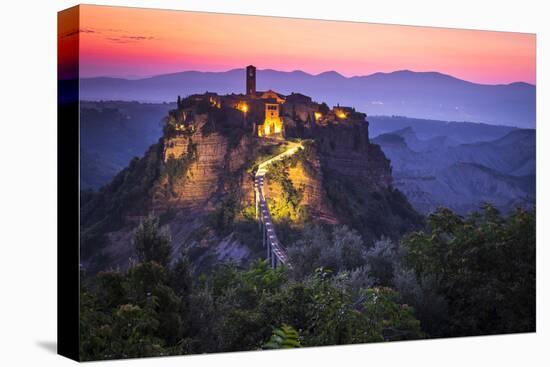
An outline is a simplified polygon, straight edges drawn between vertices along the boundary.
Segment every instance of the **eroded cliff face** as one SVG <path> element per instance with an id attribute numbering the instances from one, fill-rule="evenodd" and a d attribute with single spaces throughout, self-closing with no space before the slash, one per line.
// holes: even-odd
<path id="1" fill-rule="evenodd" d="M 405 233 L 420 227 L 423 219 L 415 211 L 402 193 L 395 189 L 393 184 L 391 162 L 386 157 L 379 146 L 370 142 L 367 122 L 363 114 L 352 113 L 348 118 L 339 120 L 335 119 L 325 124 L 317 124 L 310 128 L 298 129 L 293 131 L 295 137 L 304 137 L 315 142 L 317 158 L 320 164 L 322 201 L 329 212 L 338 222 L 349 225 L 359 231 L 367 243 L 374 241 L 384 236 L 397 240 Z"/>
<path id="2" fill-rule="evenodd" d="M 346 126 L 342 125 L 331 126 L 314 129 L 313 134 L 319 145 L 320 158 L 325 170 L 332 173 L 360 180 L 373 191 L 386 189 L 392 185 L 392 176 L 390 162 L 386 157 L 378 145 L 370 143 L 368 131 L 368 123 L 364 122 L 359 124 Z"/>
<path id="3" fill-rule="evenodd" d="M 294 220 L 299 222 L 305 219 L 319 221 L 331 224 L 335 224 L 339 222 L 329 205 L 323 185 L 323 174 L 320 160 L 315 149 L 311 153 L 306 156 L 299 153 L 297 159 L 292 158 L 288 161 L 283 163 L 285 167 L 287 176 L 294 189 L 298 191 L 300 199 L 296 212 L 301 211 L 298 209 L 305 209 L 302 216 L 298 214 Z M 269 175 L 266 181 L 265 190 L 268 203 L 272 206 L 280 206 L 280 201 L 285 200 L 284 187 L 279 180 L 269 179 Z"/>
<path id="4" fill-rule="evenodd" d="M 323 188 L 323 178 L 319 159 L 315 159 L 308 162 L 308 169 L 303 162 L 297 162 L 296 166 L 289 168 L 289 177 L 295 187 L 299 187 L 303 188 L 303 196 L 301 204 L 308 209 L 309 216 L 333 224 L 339 222 L 327 204 L 326 199 L 326 195 Z"/>
<path id="5" fill-rule="evenodd" d="M 158 213 L 171 213 L 175 216 L 168 223 L 172 232 L 174 249 L 178 252 L 194 241 L 196 246 L 208 247 L 217 246 L 216 241 L 226 249 L 230 242 L 235 247 L 236 261 L 240 261 L 248 250 L 230 238 L 221 239 L 208 230 L 210 235 L 197 241 L 192 237 L 203 227 L 209 216 L 213 214 L 229 196 L 234 197 L 241 208 L 250 205 L 254 202 L 253 182 L 251 174 L 247 170 L 251 164 L 250 160 L 257 148 L 257 141 L 248 134 L 243 134 L 237 138 L 227 136 L 216 131 L 205 135 L 200 124 L 196 133 L 188 135 L 165 138 L 164 161 L 168 163 L 169 159 L 181 160 L 187 157 L 191 159 L 185 174 L 177 178 L 163 177 L 155 189 L 153 199 L 153 210 Z M 216 249 L 215 251 L 226 257 L 232 252 L 226 250 Z"/>
<path id="6" fill-rule="evenodd" d="M 175 130 L 170 131 L 140 159 L 135 161 L 87 204 L 86 239 L 84 243 L 90 257 L 83 257 L 83 265 L 95 270 L 113 267 L 126 268 L 133 253 L 132 237 L 142 217 L 153 212 L 170 231 L 175 260 L 184 249 L 201 266 L 231 260 L 245 264 L 264 253 L 256 253 L 251 243 L 255 243 L 257 236 L 254 214 L 253 166 L 266 157 L 265 148 L 272 148 L 282 143 L 257 138 L 239 122 L 223 121 L 211 114 L 194 114 Z M 390 163 L 378 146 L 369 142 L 368 123 L 363 120 L 308 128 L 307 135 L 294 137 L 307 139 L 307 148 L 286 162 L 284 177 L 286 188 L 280 181 L 267 179 L 266 192 L 268 203 L 278 204 L 282 218 L 300 227 L 307 221 L 319 221 L 331 224 L 342 223 L 359 229 L 368 240 L 389 232 L 402 232 L 408 225 L 399 214 L 394 215 L 393 205 L 401 213 L 406 205 L 393 191 Z M 288 202 L 295 202 L 294 210 L 288 211 Z M 394 222 L 403 223 L 402 228 L 392 228 Z M 289 181 L 293 197 L 288 200 Z M 117 204 L 109 205 L 110 200 Z"/>
<path id="7" fill-rule="evenodd" d="M 125 268 L 133 253 L 132 236 L 141 219 L 148 213 L 153 213 L 161 218 L 161 224 L 169 226 L 175 255 L 179 254 L 191 241 L 196 246 L 207 247 L 218 241 L 224 249 L 212 249 L 212 255 L 225 258 L 234 254 L 239 261 L 248 250 L 241 246 L 231 238 L 220 238 L 207 229 L 198 239 L 197 233 L 203 229 L 204 225 L 226 196 L 233 195 L 240 204 L 247 205 L 254 202 L 252 178 L 250 173 L 246 171 L 257 147 L 257 139 L 243 131 L 207 131 L 208 115 L 196 115 L 193 129 L 163 137 L 159 142 L 156 148 L 137 161 L 136 166 L 144 165 L 144 162 L 152 162 L 157 168 L 147 175 L 140 174 L 123 190 L 114 190 L 113 197 L 119 196 L 120 191 L 128 191 L 145 180 L 145 176 L 156 176 L 143 184 L 147 187 L 141 192 L 139 208 L 133 208 L 131 200 L 121 203 L 117 223 L 102 229 L 104 235 L 101 252 L 102 261 L 112 266 Z M 134 175 L 130 166 L 127 172 L 121 179 L 128 181 L 127 177 Z M 104 202 L 106 198 L 100 192 L 96 200 Z M 235 251 L 227 251 L 228 244 L 233 244 Z M 94 260 L 87 262 L 84 258 L 84 263 L 93 264 Z M 102 214 L 107 215 L 103 210 L 98 217 Z"/>
<path id="8" fill-rule="evenodd" d="M 179 168 L 183 172 L 175 172 L 162 176 L 153 191 L 152 204 L 152 209 L 159 213 L 169 210 L 197 210 L 206 211 L 213 210 L 216 204 L 216 200 L 230 189 L 230 185 L 237 185 L 245 189 L 252 187 L 249 175 L 243 174 L 256 146 L 256 140 L 251 136 L 242 132 L 232 136 L 228 136 L 216 131 L 207 133 L 205 125 L 209 116 L 200 114 L 195 120 L 195 131 L 163 138 L 163 163 L 168 166 L 172 163 L 177 166 L 179 162 L 183 162 Z"/>
<path id="9" fill-rule="evenodd" d="M 217 132 L 206 136 L 196 134 L 165 139 L 164 158 L 166 164 L 169 159 L 180 160 L 189 159 L 188 168 L 178 177 L 171 177 L 167 175 L 161 179 L 154 193 L 152 205 L 154 211 L 159 212 L 170 209 L 188 209 L 208 207 L 209 201 L 215 193 L 220 190 L 220 172 L 224 171 L 225 157 L 227 153 L 227 140 Z"/>
<path id="10" fill-rule="evenodd" d="M 392 171 L 390 162 L 386 157 L 379 146 L 371 142 L 369 136 L 369 125 L 365 114 L 353 111 L 346 114 L 346 118 L 340 118 L 334 114 L 326 114 L 316 121 L 316 109 L 309 108 L 307 118 L 298 116 L 294 119 L 286 118 L 286 128 L 287 136 L 303 139 L 310 139 L 315 141 L 318 148 L 319 158 L 323 172 L 359 180 L 371 191 L 385 190 L 392 186 Z"/>

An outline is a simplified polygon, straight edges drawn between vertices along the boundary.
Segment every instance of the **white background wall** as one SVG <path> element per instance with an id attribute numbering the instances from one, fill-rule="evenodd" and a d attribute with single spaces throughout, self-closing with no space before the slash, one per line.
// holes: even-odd
<path id="1" fill-rule="evenodd" d="M 0 51 L 0 357 L 0 366 L 33 366 L 68 365 L 73 363 L 55 354 L 56 326 L 56 12 L 78 2 L 62 0 L 10 0 L 2 2 L 0 17 L 1 36 Z M 104 4 L 312 18 L 528 32 L 537 32 L 537 67 L 538 239 L 538 313 L 536 334 L 332 347 L 282 352 L 253 352 L 112 362 L 106 365 L 131 366 L 273 366 L 277 365 L 298 366 L 350 365 L 385 366 L 403 365 L 420 366 L 550 366 L 550 334 L 549 270 L 543 264 L 549 264 L 548 197 L 544 189 L 550 187 L 548 163 L 549 154 L 548 135 L 550 93 L 549 89 L 550 37 L 547 1 L 415 0 L 386 1 L 346 0 L 330 1 L 279 0 L 275 1 L 243 0 L 146 1 L 142 0 L 96 1 Z"/>

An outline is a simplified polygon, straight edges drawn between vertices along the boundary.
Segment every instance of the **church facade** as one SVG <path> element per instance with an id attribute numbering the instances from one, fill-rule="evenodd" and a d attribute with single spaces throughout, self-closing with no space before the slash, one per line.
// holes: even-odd
<path id="1" fill-rule="evenodd" d="M 256 68 L 252 65 L 246 66 L 246 95 L 251 104 L 260 104 L 263 108 L 263 121 L 254 122 L 255 126 L 254 130 L 259 137 L 283 137 L 284 131 L 283 124 L 283 120 L 281 116 L 281 106 L 285 101 L 285 96 L 282 95 L 272 90 L 262 91 L 256 91 Z"/>

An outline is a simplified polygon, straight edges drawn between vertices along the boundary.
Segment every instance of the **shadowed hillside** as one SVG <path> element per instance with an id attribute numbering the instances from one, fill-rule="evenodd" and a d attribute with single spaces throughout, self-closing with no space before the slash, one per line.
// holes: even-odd
<path id="1" fill-rule="evenodd" d="M 127 166 L 131 159 L 136 156 L 141 156 L 150 145 L 158 140 L 162 132 L 162 119 L 167 113 L 169 109 L 173 108 L 175 104 L 145 104 L 134 102 L 112 101 L 104 101 L 100 102 L 81 102 L 80 116 L 81 170 L 81 189 L 97 189 L 111 180 L 115 174 Z"/>

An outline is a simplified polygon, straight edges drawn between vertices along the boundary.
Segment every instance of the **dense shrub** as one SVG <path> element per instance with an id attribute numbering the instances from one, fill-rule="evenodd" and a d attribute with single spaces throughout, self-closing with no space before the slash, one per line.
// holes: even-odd
<path id="1" fill-rule="evenodd" d="M 153 254 L 137 256 L 142 262 L 134 264 L 125 272 L 113 271 L 90 277 L 82 276 L 81 297 L 81 355 L 84 360 L 246 350 L 295 346 L 328 345 L 417 338 L 423 335 L 415 318 L 413 309 L 400 303 L 398 293 L 386 288 L 351 288 L 348 283 L 349 275 L 341 274 L 336 277 L 329 270 L 317 269 L 299 281 L 289 280 L 286 268 L 272 269 L 266 261 L 257 261 L 244 271 L 229 264 L 222 265 L 210 273 L 197 277 L 192 276 L 193 269 L 184 256 L 171 267 L 164 261 L 154 261 L 165 252 L 152 245 Z M 162 238 L 159 228 L 154 223 L 136 233 L 136 242 Z M 357 241 L 354 234 L 340 227 L 333 234 L 343 249 Z"/>
<path id="2" fill-rule="evenodd" d="M 535 213 L 518 209 L 507 218 L 502 217 L 494 207 L 486 205 L 481 213 L 474 213 L 464 218 L 443 207 L 428 217 L 429 231 L 413 233 L 404 239 L 405 261 L 406 266 L 413 270 L 419 282 L 428 277 L 433 280 L 433 289 L 447 301 L 450 322 L 447 335 L 459 336 L 516 332 L 527 332 L 535 330 L 535 292 L 536 286 L 535 251 Z"/>

